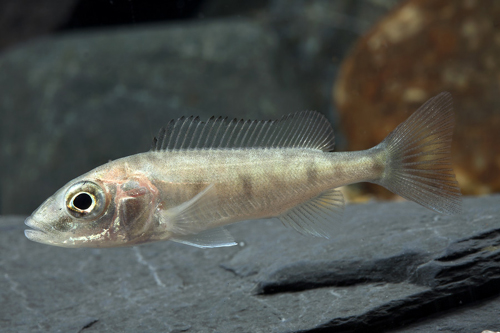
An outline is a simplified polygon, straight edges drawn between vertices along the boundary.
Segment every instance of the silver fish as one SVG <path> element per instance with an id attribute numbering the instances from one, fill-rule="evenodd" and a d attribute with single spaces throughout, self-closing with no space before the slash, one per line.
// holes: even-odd
<path id="1" fill-rule="evenodd" d="M 455 214 L 461 211 L 461 194 L 451 166 L 450 146 L 454 122 L 451 94 L 444 92 L 430 99 L 376 147 L 362 151 L 332 153 L 334 138 L 331 126 L 323 116 L 316 112 L 298 112 L 273 121 L 247 121 L 213 117 L 204 123 L 198 117 L 180 118 L 161 130 L 150 151 L 122 158 L 103 165 L 69 182 L 43 203 L 25 222 L 31 229 L 25 231 L 26 237 L 36 242 L 65 247 L 109 247 L 126 246 L 162 240 L 170 240 L 203 248 L 229 246 L 237 244 L 224 226 L 243 220 L 277 218 L 300 233 L 328 238 L 334 225 L 341 217 L 344 206 L 343 196 L 338 188 L 351 183 L 370 182 L 378 184 L 433 211 L 446 214 Z"/>

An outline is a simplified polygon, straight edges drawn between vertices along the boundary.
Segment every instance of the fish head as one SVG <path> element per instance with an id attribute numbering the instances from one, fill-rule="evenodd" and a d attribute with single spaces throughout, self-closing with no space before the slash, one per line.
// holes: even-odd
<path id="1" fill-rule="evenodd" d="M 75 247 L 90 246 L 93 242 L 101 240 L 105 235 L 101 232 L 109 229 L 110 223 L 109 215 L 110 211 L 111 194 L 107 186 L 99 182 L 84 179 L 70 182 L 50 197 L 26 219 L 25 224 L 32 229 L 25 230 L 25 235 L 30 240 L 46 244 L 67 247 Z"/>
<path id="2" fill-rule="evenodd" d="M 133 245 L 145 242 L 151 233 L 150 228 L 154 227 L 154 214 L 156 207 L 155 203 L 156 195 L 149 182 L 149 187 L 139 178 L 130 178 L 119 176 L 120 179 L 96 177 L 94 171 L 68 183 L 50 197 L 26 219 L 25 224 L 32 229 L 25 230 L 26 237 L 32 241 L 62 247 L 112 247 Z"/>

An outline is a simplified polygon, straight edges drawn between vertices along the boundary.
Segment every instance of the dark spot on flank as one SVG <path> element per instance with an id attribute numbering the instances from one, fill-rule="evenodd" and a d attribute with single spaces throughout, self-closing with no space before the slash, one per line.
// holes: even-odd
<path id="1" fill-rule="evenodd" d="M 376 171 L 378 175 L 382 176 L 385 170 L 386 164 L 384 161 L 378 158 L 374 159 L 374 164 L 373 168 L 375 172 Z"/>
<path id="2" fill-rule="evenodd" d="M 281 179 L 281 178 L 274 175 L 275 176 L 269 176 L 268 179 L 273 188 L 277 189 L 281 189 L 287 186 L 286 182 Z"/>
<path id="3" fill-rule="evenodd" d="M 312 165 L 311 165 L 307 167 L 307 181 L 309 184 L 314 183 L 316 183 L 318 180 L 318 172 L 316 167 Z"/>
<path id="4" fill-rule="evenodd" d="M 252 182 L 250 178 L 251 177 L 244 176 L 240 176 L 240 180 L 242 184 L 243 193 L 246 199 L 251 199 L 253 196 Z"/>
<path id="5" fill-rule="evenodd" d="M 193 197 L 195 196 L 203 190 L 208 186 L 206 183 L 204 183 L 202 179 L 198 179 L 200 180 L 195 181 L 195 183 L 193 183 Z"/>

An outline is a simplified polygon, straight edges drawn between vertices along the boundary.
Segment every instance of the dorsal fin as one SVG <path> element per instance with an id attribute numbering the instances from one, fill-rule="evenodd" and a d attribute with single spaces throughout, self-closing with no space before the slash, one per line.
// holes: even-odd
<path id="1" fill-rule="evenodd" d="M 208 121 L 204 122 L 198 117 L 182 117 L 177 120 L 170 121 L 167 126 L 161 129 L 157 138 L 154 138 L 151 151 L 168 151 L 186 149 L 219 149 L 242 148 L 304 148 L 331 151 L 334 146 L 334 135 L 331 125 L 323 115 L 314 111 L 304 111 L 284 116 L 278 120 L 243 120 L 211 117 Z"/>

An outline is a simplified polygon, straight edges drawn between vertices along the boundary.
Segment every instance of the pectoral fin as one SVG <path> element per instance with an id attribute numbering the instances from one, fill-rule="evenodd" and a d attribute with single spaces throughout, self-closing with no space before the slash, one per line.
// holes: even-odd
<path id="1" fill-rule="evenodd" d="M 195 234 L 172 237 L 170 240 L 181 243 L 201 248 L 206 248 L 227 247 L 237 245 L 230 233 L 225 229 L 221 227 L 207 230 Z"/>
<path id="2" fill-rule="evenodd" d="M 210 184 L 191 199 L 177 206 L 161 212 L 160 219 L 160 223 L 165 231 L 170 235 L 169 239 L 173 241 L 201 248 L 209 248 L 233 246 L 237 244 L 229 232 L 221 227 L 205 230 L 208 223 L 222 217 L 217 211 L 218 201 L 216 190 L 214 185 Z"/>
<path id="3" fill-rule="evenodd" d="M 160 223 L 165 231 L 174 235 L 178 235 L 182 236 L 195 234 L 205 230 L 208 224 L 213 221 L 222 218 L 218 211 L 218 199 L 216 190 L 213 184 L 210 184 L 191 199 L 175 207 L 160 211 Z"/>

